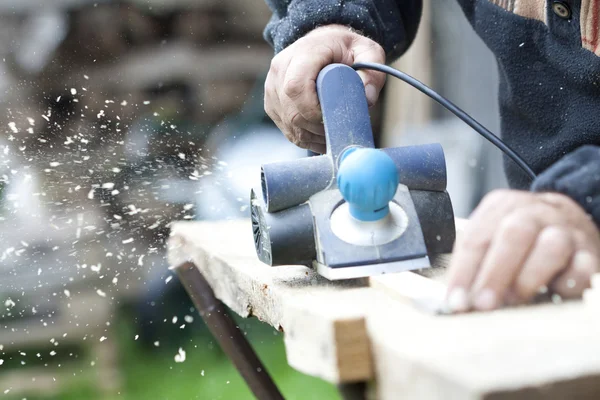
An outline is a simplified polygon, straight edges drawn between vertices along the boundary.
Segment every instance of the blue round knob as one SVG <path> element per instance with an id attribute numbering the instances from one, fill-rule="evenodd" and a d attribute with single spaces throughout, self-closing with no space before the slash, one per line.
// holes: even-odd
<path id="1" fill-rule="evenodd" d="M 395 195 L 399 184 L 399 176 L 395 163 L 387 154 L 380 150 L 369 148 L 350 148 L 341 155 L 337 178 L 337 183 L 343 197 L 349 205 L 350 214 L 355 218 L 361 221 L 375 221 L 383 218 L 389 214 L 389 203 Z"/>

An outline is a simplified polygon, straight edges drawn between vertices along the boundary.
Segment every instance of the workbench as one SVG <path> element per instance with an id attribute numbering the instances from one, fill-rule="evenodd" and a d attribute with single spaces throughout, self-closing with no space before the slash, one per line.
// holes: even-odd
<path id="1" fill-rule="evenodd" d="M 169 263 L 173 267 L 184 265 L 197 269 L 209 284 L 217 298 L 242 317 L 255 317 L 283 332 L 288 363 L 296 370 L 338 385 L 350 385 L 366 381 L 376 399 L 464 400 L 481 399 L 600 399 L 600 321 L 597 310 L 583 301 L 552 301 L 491 312 L 454 315 L 440 315 L 431 312 L 445 294 L 445 269 L 450 255 L 440 256 L 433 260 L 434 268 L 349 281 L 329 282 L 306 266 L 269 267 L 258 261 L 255 253 L 251 225 L 247 220 L 213 222 L 179 222 L 173 224 L 169 244 Z M 459 230 L 465 221 L 456 221 Z"/>

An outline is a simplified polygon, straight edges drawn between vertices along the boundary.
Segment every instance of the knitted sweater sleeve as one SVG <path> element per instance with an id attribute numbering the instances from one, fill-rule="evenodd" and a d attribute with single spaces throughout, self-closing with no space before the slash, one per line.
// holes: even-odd
<path id="1" fill-rule="evenodd" d="M 582 206 L 593 219 L 600 229 L 600 146 L 586 145 L 566 155 L 538 176 L 534 181 L 532 185 L 532 190 L 538 192 L 549 191 L 562 193 L 570 197 Z"/>
<path id="2" fill-rule="evenodd" d="M 330 24 L 340 24 L 348 26 L 380 44 L 386 52 L 388 61 L 392 61 L 402 55 L 414 40 L 421 17 L 422 7 L 422 0 L 266 0 L 273 14 L 264 31 L 264 37 L 277 53 L 317 27 Z"/>

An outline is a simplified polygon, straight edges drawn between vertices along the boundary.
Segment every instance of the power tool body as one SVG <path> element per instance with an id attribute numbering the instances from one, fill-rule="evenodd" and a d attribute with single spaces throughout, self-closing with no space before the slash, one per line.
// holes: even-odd
<path id="1" fill-rule="evenodd" d="M 326 136 L 326 154 L 263 165 L 261 173 L 262 188 L 251 192 L 251 218 L 256 251 L 260 260 L 270 266 L 293 265 L 301 264 L 313 267 L 321 275 L 329 280 L 350 279 L 431 267 L 429 258 L 434 254 L 451 252 L 455 237 L 454 216 L 450 199 L 446 190 L 446 166 L 442 147 L 438 144 L 375 149 L 370 117 L 363 84 L 354 68 L 339 64 L 332 64 L 321 70 L 316 83 Z"/>

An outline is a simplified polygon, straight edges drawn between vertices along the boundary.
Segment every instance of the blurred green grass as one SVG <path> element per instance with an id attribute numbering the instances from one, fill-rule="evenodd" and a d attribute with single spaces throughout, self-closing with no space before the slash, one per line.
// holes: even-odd
<path id="1" fill-rule="evenodd" d="M 133 400 L 143 399 L 156 400 L 189 400 L 193 399 L 210 400 L 214 399 L 233 400 L 255 399 L 242 378 L 219 348 L 202 323 L 195 323 L 195 327 L 184 335 L 175 334 L 161 339 L 159 347 L 150 348 L 135 340 L 137 328 L 130 313 L 120 309 L 116 326 L 119 351 L 119 374 L 123 381 L 122 390 L 115 396 L 107 396 L 99 393 L 93 383 L 94 369 L 87 360 L 82 368 L 79 362 L 74 374 L 70 374 L 68 380 L 63 378 L 60 393 L 52 396 L 0 394 L 2 400 L 110 400 L 114 399 Z M 286 399 L 319 400 L 339 399 L 336 388 L 332 385 L 297 372 L 287 365 L 282 334 L 255 319 L 244 320 L 236 318 L 250 342 L 270 373 Z M 187 355 L 184 362 L 178 364 L 174 358 L 181 346 Z M 66 370 L 68 361 L 60 367 Z"/>

